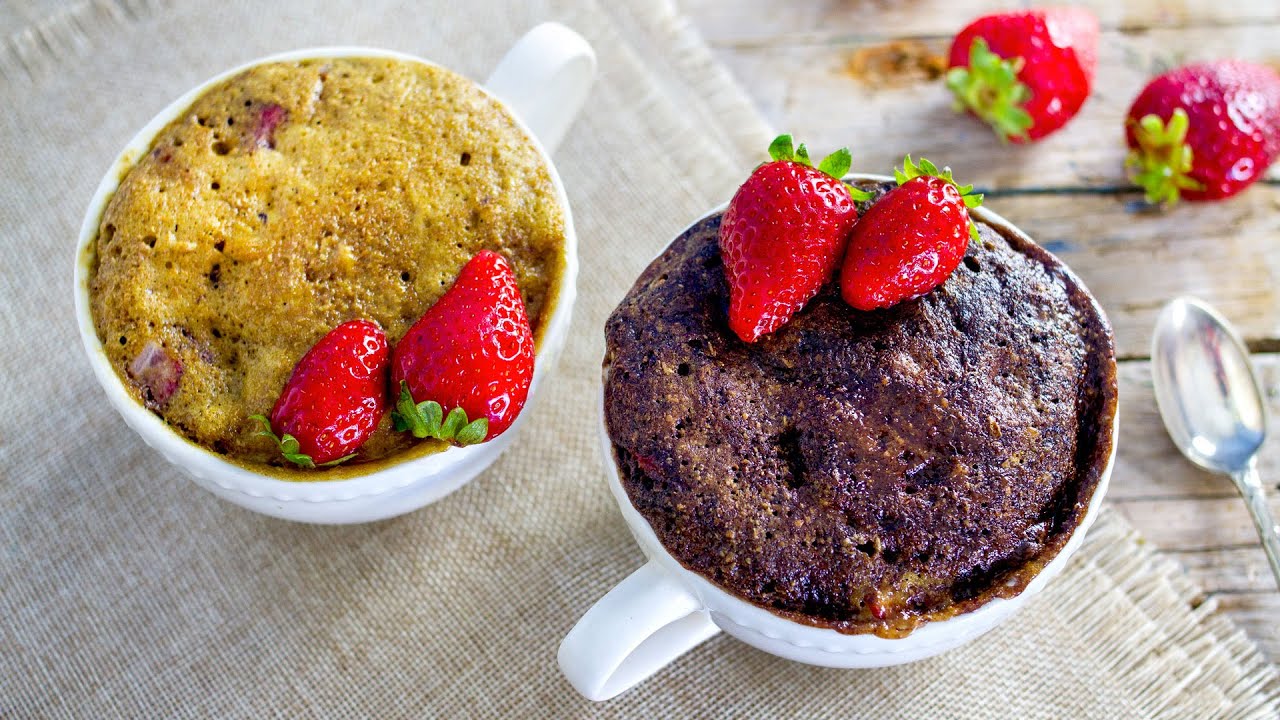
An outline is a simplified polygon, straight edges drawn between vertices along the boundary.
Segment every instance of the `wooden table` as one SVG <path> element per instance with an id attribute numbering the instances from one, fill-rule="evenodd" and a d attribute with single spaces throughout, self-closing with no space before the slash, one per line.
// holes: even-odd
<path id="1" fill-rule="evenodd" d="M 678 0 L 772 125 L 809 144 L 816 158 L 839 146 L 852 147 L 855 170 L 888 173 L 907 152 L 952 166 L 957 177 L 987 191 L 988 207 L 1009 218 L 1070 265 L 1098 297 L 1113 322 L 1121 362 L 1121 434 L 1118 459 L 1107 501 L 1125 515 L 1160 552 L 1179 560 L 1212 601 L 1246 630 L 1273 662 L 1280 662 L 1280 596 L 1246 510 L 1229 480 L 1200 471 L 1184 460 L 1166 436 L 1153 401 L 1148 357 L 1153 322 L 1162 304 L 1179 294 L 1194 294 L 1214 304 L 1235 323 L 1251 347 L 1275 419 L 1280 415 L 1280 162 L 1267 179 L 1227 202 L 1183 205 L 1165 214 L 1144 211 L 1140 195 L 1123 176 L 1123 119 L 1130 103 L 1151 76 L 1187 61 L 1234 56 L 1280 66 L 1280 0 L 1088 0 L 1103 25 L 1095 92 L 1077 117 L 1061 131 L 1032 147 L 1002 145 L 981 122 L 951 113 L 949 94 L 939 80 L 951 36 L 973 17 L 1017 3 L 970 0 Z M 1280 439 L 1272 438 L 1261 455 L 1260 470 L 1271 491 L 1272 510 L 1280 514 Z"/>

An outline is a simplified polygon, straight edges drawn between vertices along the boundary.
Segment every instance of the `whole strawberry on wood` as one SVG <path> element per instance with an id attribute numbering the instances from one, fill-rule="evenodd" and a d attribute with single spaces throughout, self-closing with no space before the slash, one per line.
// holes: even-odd
<path id="1" fill-rule="evenodd" d="M 853 228 L 840 275 L 841 294 L 847 303 L 858 310 L 880 309 L 923 295 L 943 283 L 963 260 L 970 238 L 978 240 L 977 230 L 969 217 L 969 210 L 981 205 L 982 195 L 971 194 L 972 185 L 957 186 L 949 169 L 940 169 L 923 157 L 917 165 L 907 155 L 903 168 L 894 170 L 898 185 L 869 208 Z"/>
<path id="2" fill-rule="evenodd" d="M 1018 143 L 1037 140 L 1059 129 L 1077 114 L 1090 93 L 1096 67 L 1099 26 L 1096 17 L 1085 8 L 1071 7 L 1026 10 L 988 15 L 971 22 L 952 40 L 946 83 L 955 95 L 956 110 L 967 110 L 990 124 L 1000 138 Z"/>
<path id="3" fill-rule="evenodd" d="M 305 468 L 333 465 L 349 460 L 375 429 L 385 410 L 389 350 L 386 337 L 380 326 L 369 320 L 354 320 L 339 325 L 319 340 L 296 364 L 268 418 L 262 415 L 251 416 L 264 427 L 258 434 L 273 438 L 287 460 Z"/>
<path id="4" fill-rule="evenodd" d="M 1171 205 L 1183 198 L 1194 201 L 1220 199 L 1234 195 L 1261 177 L 1280 152 L 1280 76 L 1268 68 L 1237 60 L 1192 64 L 1163 74 L 1150 82 L 1138 96 L 1129 111 L 1126 124 L 1127 142 L 1131 150 L 1125 164 L 1133 180 L 1144 189 L 1149 203 Z"/>
<path id="5" fill-rule="evenodd" d="M 850 230 L 857 219 L 856 201 L 866 200 L 870 195 L 843 183 L 841 179 L 852 163 L 849 149 L 839 149 L 813 168 L 804 144 L 794 147 L 791 135 L 781 135 L 769 146 L 771 161 L 758 166 L 735 193 L 721 219 L 719 245 L 730 293 L 729 326 L 741 340 L 751 343 L 781 327 L 831 279 L 846 245 Z"/>
<path id="6" fill-rule="evenodd" d="M 432 437 L 465 446 L 494 438 L 509 428 L 526 403 L 534 369 L 535 347 L 532 331 L 515 277 L 505 257 L 487 249 L 475 255 L 462 270 L 454 285 L 414 324 L 396 346 L 392 359 L 392 381 L 400 396 L 393 419 L 397 430 L 408 431 L 418 438 Z"/>

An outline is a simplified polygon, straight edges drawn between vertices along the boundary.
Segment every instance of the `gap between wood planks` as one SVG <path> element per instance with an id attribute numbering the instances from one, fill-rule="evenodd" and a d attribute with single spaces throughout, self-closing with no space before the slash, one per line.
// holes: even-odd
<path id="1" fill-rule="evenodd" d="M 1140 202 L 1141 188 L 1131 184 L 1120 184 L 1118 185 L 1072 186 L 1024 187 L 994 188 L 975 187 L 975 192 L 991 198 L 1043 195 L 1097 195 L 1112 196 L 1133 195 L 1136 201 Z M 1264 178 L 1256 183 L 1274 187 L 1280 187 L 1280 179 Z"/>
<path id="2" fill-rule="evenodd" d="M 949 42 L 944 34 L 932 40 L 896 39 L 815 46 L 798 45 L 789 35 L 747 50 L 712 37 L 717 58 L 726 64 L 770 124 L 804 140 L 816 155 L 844 146 L 852 148 L 856 170 L 886 173 L 909 152 L 951 167 L 959 178 L 984 188 L 1015 189 L 1077 197 L 1106 197 L 1133 189 L 1124 172 L 1125 147 L 1123 128 L 1130 102 L 1154 75 L 1183 63 L 1217 57 L 1236 57 L 1280 67 L 1275 38 L 1280 32 L 1280 11 L 1274 19 L 1258 23 L 1226 23 L 1221 28 L 1173 30 L 1155 27 L 1147 34 L 1104 33 L 1099 44 L 1098 70 L 1091 98 L 1067 127 L 1028 148 L 1001 143 L 981 121 L 957 116 L 942 81 Z M 1273 168 L 1270 179 L 1280 179 L 1280 168 Z M 849 25 L 848 15 L 841 15 L 844 27 Z"/>
<path id="3" fill-rule="evenodd" d="M 710 44 L 717 49 L 736 50 L 754 50 L 767 49 L 785 45 L 791 47 L 817 47 L 840 46 L 898 41 L 948 41 L 954 36 L 954 32 L 936 32 L 908 34 L 854 33 L 842 33 L 811 31 L 781 35 L 772 35 L 747 38 L 710 40 Z M 1272 15 L 1214 20 L 1197 19 L 1179 23 L 1159 24 L 1138 24 L 1100 25 L 1100 32 L 1134 36 L 1154 31 L 1204 30 L 1227 29 L 1241 27 L 1254 27 L 1260 24 L 1274 23 L 1276 18 Z"/>
<path id="4" fill-rule="evenodd" d="M 1243 338 L 1244 343 L 1251 354 L 1263 354 L 1280 353 L 1280 338 L 1272 337 L 1258 337 L 1254 338 Z M 1117 363 L 1150 361 L 1150 355 L 1146 353 L 1133 353 L 1129 354 L 1117 353 Z"/>
<path id="5" fill-rule="evenodd" d="M 740 48 L 770 47 L 797 42 L 830 42 L 836 39 L 948 38 L 967 21 L 1017 3 L 986 0 L 914 0 L 909 3 L 870 3 L 841 0 L 818 0 L 799 4 L 785 0 L 755 0 L 730 4 L 719 0 L 680 0 L 679 4 L 694 20 L 713 46 Z M 1225 4 L 1219 0 L 1127 0 L 1119 4 L 1113 0 L 1079 0 L 1070 4 L 1085 7 L 1095 14 L 1104 33 L 1140 35 L 1152 30 L 1217 30 L 1256 25 L 1280 19 L 1280 13 L 1272 0 L 1236 0 Z"/>

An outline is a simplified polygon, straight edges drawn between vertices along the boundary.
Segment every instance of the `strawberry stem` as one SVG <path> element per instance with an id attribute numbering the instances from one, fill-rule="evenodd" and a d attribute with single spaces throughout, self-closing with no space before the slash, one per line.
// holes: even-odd
<path id="1" fill-rule="evenodd" d="M 1185 141 L 1189 126 L 1189 118 L 1184 108 L 1176 108 L 1167 123 L 1156 114 L 1149 114 L 1136 121 L 1130 120 L 1138 147 L 1130 151 L 1124 164 L 1132 180 L 1144 189 L 1146 201 L 1153 205 L 1172 206 L 1179 201 L 1182 190 L 1203 190 L 1204 186 L 1189 175 L 1193 167 L 1193 148 Z"/>
<path id="2" fill-rule="evenodd" d="M 275 441 L 284 458 L 303 468 L 310 469 L 335 466 L 355 457 L 356 453 L 352 453 L 343 457 L 317 465 L 310 456 L 301 452 L 298 440 L 290 434 L 286 433 L 278 437 L 272 429 L 269 419 L 265 415 L 258 414 L 249 416 L 263 426 L 255 435 L 268 437 Z"/>
<path id="3" fill-rule="evenodd" d="M 1024 58 L 1018 57 L 1007 60 L 992 52 L 984 38 L 976 37 L 970 48 L 968 67 L 953 67 L 945 76 L 946 86 L 955 94 L 954 109 L 960 112 L 969 110 L 988 123 L 1003 141 L 1013 138 L 1027 140 L 1027 131 L 1033 126 L 1033 119 L 1023 106 L 1031 97 L 1030 88 L 1016 78 L 1024 65 Z"/>
<path id="4" fill-rule="evenodd" d="M 466 413 L 461 407 L 455 407 L 445 416 L 441 405 L 433 400 L 415 402 L 406 381 L 402 380 L 396 408 L 391 414 L 394 430 L 401 432 L 407 431 L 419 439 L 432 438 L 452 442 L 460 446 L 476 444 L 485 440 L 488 434 L 488 419 L 483 417 L 469 422 Z"/>
<path id="5" fill-rule="evenodd" d="M 940 169 L 933 163 L 927 159 L 922 157 L 917 165 L 908 153 L 904 159 L 903 168 L 895 168 L 894 174 L 896 180 L 900 186 L 917 177 L 937 177 L 955 186 L 959 192 L 962 201 L 966 209 L 973 209 L 982 205 L 984 194 L 972 194 L 973 185 L 969 184 L 961 186 L 953 178 L 951 169 L 947 167 Z M 975 224 L 970 219 L 969 223 L 970 237 L 975 241 L 979 241 L 979 235 Z"/>

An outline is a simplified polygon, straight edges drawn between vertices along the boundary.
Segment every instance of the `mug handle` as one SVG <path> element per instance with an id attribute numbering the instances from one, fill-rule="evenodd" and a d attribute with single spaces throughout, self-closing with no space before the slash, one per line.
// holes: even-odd
<path id="1" fill-rule="evenodd" d="M 562 641 L 557 655 L 560 668 L 573 687 L 591 701 L 608 700 L 638 684 L 689 650 L 717 634 L 719 630 L 702 604 L 652 559 L 612 589 L 589 609 Z"/>
<path id="2" fill-rule="evenodd" d="M 596 56 L 591 46 L 581 35 L 560 23 L 546 22 L 531 29 L 507 52 L 484 83 L 485 88 L 509 106 L 534 134 L 548 154 L 553 154 L 585 100 L 596 73 Z"/>

